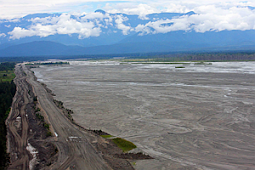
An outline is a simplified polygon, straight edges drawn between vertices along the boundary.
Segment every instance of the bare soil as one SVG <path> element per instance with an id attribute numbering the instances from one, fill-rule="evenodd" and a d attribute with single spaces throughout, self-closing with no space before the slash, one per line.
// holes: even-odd
<path id="1" fill-rule="evenodd" d="M 43 126 L 41 122 L 36 118 L 35 113 L 35 109 L 38 105 L 33 101 L 34 95 L 33 90 L 30 84 L 26 80 L 26 76 L 19 66 L 16 66 L 15 71 L 16 77 L 14 81 L 17 86 L 17 91 L 12 104 L 12 109 L 8 118 L 6 122 L 8 130 L 8 151 L 10 154 L 10 165 L 7 169 L 29 169 L 30 166 L 36 169 L 40 169 L 47 166 L 56 161 L 57 157 L 56 147 L 51 143 L 47 141 L 47 135 L 46 137 L 47 130 Z M 34 159 L 31 154 L 26 148 L 29 142 L 37 151 L 35 163 L 31 166 L 30 160 Z"/>

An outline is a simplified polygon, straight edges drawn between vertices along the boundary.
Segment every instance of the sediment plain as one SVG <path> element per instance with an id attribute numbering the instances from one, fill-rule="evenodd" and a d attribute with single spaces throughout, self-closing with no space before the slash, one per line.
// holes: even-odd
<path id="1" fill-rule="evenodd" d="M 135 64 L 110 61 L 95 62 L 83 61 L 69 61 L 71 65 L 51 66 L 42 66 L 33 69 L 38 80 L 46 84 L 48 88 L 52 90 L 57 100 L 63 101 L 65 107 L 74 111 L 73 118 L 75 122 L 88 129 L 100 129 L 115 136 L 124 138 L 136 144 L 138 149 L 133 152 L 143 151 L 156 159 L 137 161 L 134 167 L 139 170 L 145 169 L 149 170 L 166 169 L 229 169 L 234 170 L 255 169 L 255 62 L 219 62 L 194 64 Z M 186 68 L 176 68 L 177 65 Z"/>

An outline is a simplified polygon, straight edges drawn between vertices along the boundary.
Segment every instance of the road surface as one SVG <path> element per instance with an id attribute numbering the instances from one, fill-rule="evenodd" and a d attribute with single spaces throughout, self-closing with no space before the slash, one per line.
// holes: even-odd
<path id="1" fill-rule="evenodd" d="M 29 167 L 29 153 L 27 149 L 26 148 L 28 144 L 27 145 L 28 135 L 28 119 L 26 113 L 26 105 L 30 102 L 30 97 L 28 94 L 28 84 L 27 84 L 25 75 L 21 70 L 20 66 L 17 66 L 15 71 L 16 77 L 14 81 L 16 85 L 16 93 L 13 99 L 12 108 L 10 113 L 6 121 L 8 130 L 8 153 L 11 153 L 10 157 L 11 161 L 11 166 L 10 164 L 9 169 L 28 169 Z M 10 147 L 10 142 L 12 142 L 12 146 L 16 146 L 14 147 Z"/>

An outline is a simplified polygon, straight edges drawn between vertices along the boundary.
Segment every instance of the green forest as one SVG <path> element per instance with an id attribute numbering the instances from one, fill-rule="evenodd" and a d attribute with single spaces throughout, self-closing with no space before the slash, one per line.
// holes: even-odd
<path id="1" fill-rule="evenodd" d="M 12 102 L 13 96 L 14 96 L 16 91 L 16 87 L 13 81 L 13 79 L 15 76 L 14 71 L 15 63 L 1 63 L 0 66 L 0 114 L 0 170 L 5 169 L 9 162 L 9 156 L 6 151 L 6 135 L 7 133 L 6 128 L 5 121 L 8 116 Z"/>

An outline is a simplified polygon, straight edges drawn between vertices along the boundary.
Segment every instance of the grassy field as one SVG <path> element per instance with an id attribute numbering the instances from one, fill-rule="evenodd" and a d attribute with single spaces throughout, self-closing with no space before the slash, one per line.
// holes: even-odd
<path id="1" fill-rule="evenodd" d="M 11 82 L 15 77 L 14 71 L 12 71 L 8 70 L 10 71 L 5 72 L 7 71 L 0 71 L 0 82 Z"/>
<path id="2" fill-rule="evenodd" d="M 111 140 L 117 145 L 117 146 L 123 150 L 123 152 L 127 152 L 137 147 L 135 146 L 137 145 L 135 145 L 131 142 L 121 138 L 115 138 Z"/>
<path id="3" fill-rule="evenodd" d="M 127 152 L 137 147 L 136 145 L 131 142 L 121 138 L 117 138 L 111 135 L 99 135 L 102 137 L 107 139 L 111 139 L 119 148 L 123 150 L 123 152 Z"/>

